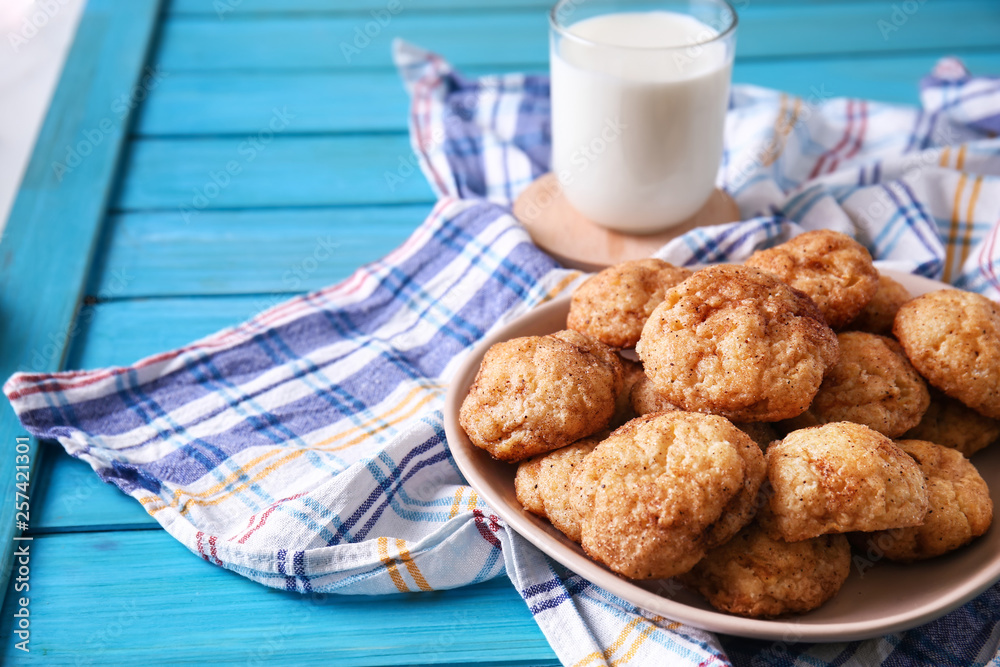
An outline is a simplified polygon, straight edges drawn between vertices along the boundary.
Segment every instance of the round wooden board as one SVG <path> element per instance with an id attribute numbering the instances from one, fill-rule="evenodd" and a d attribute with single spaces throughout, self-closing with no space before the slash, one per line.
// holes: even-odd
<path id="1" fill-rule="evenodd" d="M 604 228 L 589 220 L 573 208 L 567 200 L 555 175 L 548 173 L 537 179 L 523 191 L 514 204 L 513 211 L 516 218 L 525 226 L 535 243 L 567 267 L 590 271 L 596 271 L 624 261 L 648 257 L 670 240 L 696 227 L 737 221 L 741 218 L 735 201 L 724 191 L 716 189 L 702 209 L 691 218 L 664 231 L 649 235 L 628 234 Z"/>

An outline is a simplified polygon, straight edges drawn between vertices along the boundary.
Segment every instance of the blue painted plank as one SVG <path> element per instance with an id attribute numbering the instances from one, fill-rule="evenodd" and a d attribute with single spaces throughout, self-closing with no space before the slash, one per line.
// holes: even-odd
<path id="1" fill-rule="evenodd" d="M 186 224 L 194 224 L 200 212 L 208 209 L 418 203 L 433 202 L 433 193 L 419 170 L 406 133 L 369 136 L 316 136 L 268 135 L 264 122 L 265 131 L 237 137 L 211 138 L 138 139 L 130 143 L 127 168 L 114 206 L 116 210 L 159 209 L 178 213 Z M 392 174 L 404 176 L 393 180 Z"/>
<path id="2" fill-rule="evenodd" d="M 330 13 L 350 13 L 379 11 L 387 8 L 388 0 L 171 0 L 167 10 L 172 14 L 201 14 L 214 16 L 224 19 L 249 14 Z M 467 0 L 400 0 L 405 11 L 470 11 L 470 5 Z M 475 9 L 498 8 L 530 8 L 545 11 L 552 7 L 554 0 L 477 0 Z M 752 0 L 756 3 L 772 5 L 800 3 L 804 0 Z M 737 9 L 748 6 L 750 0 L 732 0 Z M 805 0 L 814 4 L 836 2 L 841 5 L 844 0 Z M 870 0 L 847 0 L 854 2 L 866 2 Z"/>
<path id="3" fill-rule="evenodd" d="M 133 499 L 111 484 L 102 482 L 86 462 L 70 457 L 58 443 L 45 441 L 40 443 L 42 455 L 33 493 L 31 532 L 35 535 L 57 532 L 76 531 L 119 530 L 158 527 L 156 521 Z"/>
<path id="4" fill-rule="evenodd" d="M 405 133 L 405 97 L 393 77 L 382 78 L 384 94 L 370 98 L 380 101 L 373 107 L 392 107 L 396 113 L 375 111 L 371 121 L 395 129 L 395 133 L 370 136 L 278 136 L 257 151 L 249 127 L 266 128 L 267 108 L 244 104 L 239 112 L 221 110 L 226 98 L 218 98 L 214 129 L 219 129 L 234 115 L 231 127 L 241 128 L 246 134 L 225 138 L 214 137 L 150 138 L 134 142 L 131 147 L 129 168 L 117 206 L 122 209 L 168 209 L 192 215 L 202 208 L 400 203 L 431 201 L 430 191 L 420 174 L 410 170 L 414 159 Z M 783 88 L 808 97 L 815 88 L 836 95 L 916 99 L 917 81 L 936 61 L 936 54 L 885 59 L 845 59 L 774 63 L 738 63 L 735 80 Z M 324 104 L 313 104 L 305 87 L 286 107 L 291 114 L 303 114 L 303 132 L 366 129 L 361 109 L 339 119 L 323 118 Z M 1000 53 L 967 53 L 968 64 L 980 73 L 1000 72 Z M 195 132 L 185 120 L 172 128 L 163 127 L 167 113 L 157 112 L 164 131 Z M 198 107 L 187 112 L 173 104 L 169 112 L 170 118 L 199 117 Z M 387 181 L 386 174 L 409 174 L 401 183 Z M 231 177 L 225 173 L 227 164 L 241 172 Z M 326 87 L 334 87 L 337 77 L 329 76 Z M 297 117 L 288 125 L 297 131 Z M 374 75 L 365 87 L 374 85 Z M 200 104 L 211 105 L 210 98 Z"/>
<path id="5" fill-rule="evenodd" d="M 258 130 L 261 120 L 275 107 L 286 106 L 296 114 L 295 127 L 298 131 L 314 133 L 399 132 L 407 128 L 409 100 L 396 73 L 390 70 L 370 72 L 227 72 L 183 72 L 164 78 L 141 109 L 135 132 L 140 136 L 245 134 Z M 929 71 L 941 54 L 927 53 L 862 58 L 847 56 L 771 61 L 738 61 L 734 73 L 734 81 L 782 89 L 803 96 L 810 96 L 813 88 L 824 87 L 834 95 L 859 97 L 889 102 L 913 104 L 918 103 L 918 79 Z M 973 72 L 981 74 L 1000 74 L 1000 51 L 959 51 L 951 53 L 962 58 Z M 540 62 L 526 66 L 525 71 L 545 74 L 548 64 Z M 483 67 L 473 67 L 462 72 L 473 77 L 486 72 Z"/>
<path id="6" fill-rule="evenodd" d="M 180 72 L 164 78 L 162 84 L 153 91 L 139 114 L 135 131 L 139 136 L 162 135 L 227 134 L 256 132 L 273 108 L 287 107 L 295 116 L 294 129 L 299 132 L 378 132 L 403 130 L 407 124 L 409 102 L 401 81 L 394 70 L 373 72 L 230 72 Z"/>
<path id="7" fill-rule="evenodd" d="M 123 214 L 112 217 L 108 244 L 88 293 L 105 300 L 147 296 L 220 294 L 281 294 L 311 291 L 348 277 L 359 265 L 374 261 L 401 243 L 428 216 L 430 205 L 346 208 L 275 209 L 243 211 L 204 211 L 187 225 L 179 211 Z"/>
<path id="8" fill-rule="evenodd" d="M 65 350 L 65 332 L 70 329 L 91 263 L 128 122 L 133 91 L 141 84 L 142 70 L 159 5 L 159 0 L 91 0 L 82 16 L 81 23 L 0 244 L 0 306 L 5 324 L 0 330 L 0 380 L 19 369 L 51 371 L 60 368 Z M 23 433 L 8 403 L 2 400 L 0 427 L 7 453 L 0 464 L 0 542 L 0 585 L 4 585 L 10 569 L 15 529 L 14 437 Z M 81 154 L 78 162 L 66 154 L 74 150 Z M 38 450 L 32 445 L 32 460 Z"/>
<path id="9" fill-rule="evenodd" d="M 30 544 L 30 636 L 30 654 L 16 650 L 10 621 L 0 625 L 2 663 L 23 665 L 74 664 L 158 665 L 163 664 L 235 665 L 270 664 L 287 665 L 516 664 L 559 664 L 524 604 L 506 577 L 452 591 L 381 596 L 308 596 L 266 588 L 206 562 L 191 553 L 161 530 L 109 533 L 62 534 L 37 537 Z M 2 617 L 12 619 L 18 594 L 8 593 Z"/>
<path id="10" fill-rule="evenodd" d="M 546 12 L 530 11 L 442 13 L 401 13 L 383 27 L 364 16 L 290 15 L 267 15 L 220 21 L 216 16 L 177 16 L 166 19 L 157 61 L 167 72 L 218 70 L 347 70 L 391 67 L 391 38 L 398 36 L 437 51 L 459 66 L 482 65 L 500 69 L 521 68 L 546 61 L 548 45 Z M 772 59 L 778 57 L 855 53 L 932 52 L 962 48 L 996 48 L 1000 13 L 1000 4 L 989 0 L 956 0 L 946 3 L 921 3 L 914 14 L 894 17 L 891 3 L 849 3 L 768 5 L 751 2 L 740 12 L 738 57 L 742 59 Z"/>
<path id="11" fill-rule="evenodd" d="M 333 14 L 382 12 L 389 10 L 389 0 L 277 0 L 171 0 L 166 10 L 171 14 L 198 14 L 211 16 L 224 20 L 257 14 L 269 14 L 324 13 Z M 399 13 L 427 11 L 463 11 L 499 8 L 503 9 L 526 8 L 546 11 L 554 4 L 554 0 L 478 0 L 472 9 L 466 0 L 399 0 Z"/>
<path id="12" fill-rule="evenodd" d="M 78 334 L 72 341 L 71 351 L 66 364 L 71 370 L 112 366 L 129 365 L 145 357 L 180 346 L 214 333 L 226 327 L 238 324 L 287 299 L 290 295 L 257 295 L 207 297 L 188 297 L 145 299 L 130 299 L 86 306 Z"/>

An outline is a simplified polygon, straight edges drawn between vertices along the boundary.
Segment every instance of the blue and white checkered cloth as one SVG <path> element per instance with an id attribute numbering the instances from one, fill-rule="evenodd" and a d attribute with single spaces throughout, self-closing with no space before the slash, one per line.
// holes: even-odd
<path id="1" fill-rule="evenodd" d="M 338 285 L 286 302 L 236 327 L 124 368 L 50 374 L 15 374 L 3 388 L 25 427 L 37 437 L 55 439 L 138 502 L 173 536 L 205 560 L 269 586 L 299 591 L 374 594 L 453 588 L 507 573 L 564 664 L 581 665 L 648 664 L 679 665 L 1000 664 L 1000 587 L 996 586 L 962 608 L 927 626 L 874 640 L 839 644 L 768 643 L 716 636 L 645 612 L 555 565 L 504 525 L 464 482 L 449 452 L 442 423 L 443 392 L 463 356 L 485 333 L 580 283 L 581 274 L 563 269 L 536 247 L 510 213 L 511 202 L 526 185 L 549 168 L 549 85 L 544 77 L 512 75 L 468 81 L 431 53 L 400 43 L 396 47 L 397 62 L 412 96 L 411 132 L 414 151 L 441 201 L 402 247 Z M 739 259 L 809 228 L 835 228 L 854 235 L 890 266 L 941 279 L 997 298 L 1000 293 L 1000 141 L 1000 79 L 971 78 L 958 61 L 945 60 L 923 82 L 923 110 L 855 100 L 798 97 L 748 86 L 735 86 L 727 119 L 726 151 L 717 183 L 734 195 L 746 221 L 696 230 L 664 246 L 659 255 L 679 265 Z M 408 174 L 385 171 L 389 188 Z"/>

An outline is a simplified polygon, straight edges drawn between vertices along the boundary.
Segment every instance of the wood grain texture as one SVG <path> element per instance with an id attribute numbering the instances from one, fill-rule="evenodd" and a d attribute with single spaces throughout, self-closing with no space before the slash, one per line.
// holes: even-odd
<path id="1" fill-rule="evenodd" d="M 364 13 L 386 9 L 389 0 L 287 0 L 202 0 L 170 0 L 167 11 L 172 14 L 196 14 L 210 16 L 225 20 L 231 17 L 250 16 L 261 14 L 281 14 L 316 13 L 339 14 Z M 495 8 L 508 9 L 532 9 L 545 11 L 551 7 L 553 0 L 478 0 L 473 8 L 466 0 L 400 0 L 406 11 L 464 11 Z M 776 0 L 761 0 L 772 2 Z"/>
<path id="2" fill-rule="evenodd" d="M 559 664 L 523 602 L 505 577 L 452 591 L 372 597 L 327 595 L 311 597 L 267 588 L 201 560 L 161 530 L 51 535 L 36 537 L 31 544 L 31 648 L 29 655 L 15 649 L 9 621 L 0 625 L 0 650 L 4 664 L 259 665 L 392 665 L 427 664 L 548 665 Z M 14 595 L 8 594 L 3 610 L 4 618 L 12 619 Z"/>
<path id="3" fill-rule="evenodd" d="M 557 260 L 562 266 L 587 272 L 596 272 L 620 263 L 648 258 L 672 240 L 699 227 L 737 222 L 741 219 L 738 205 L 728 193 L 717 188 L 709 196 L 702 208 L 689 218 L 648 234 L 639 234 L 623 232 L 600 225 L 576 210 L 570 203 L 555 173 L 549 172 L 529 184 L 515 200 L 512 209 L 514 215 L 524 226 L 534 244 Z"/>
<path id="4" fill-rule="evenodd" d="M 87 306 L 84 323 L 74 339 L 66 366 L 71 369 L 129 365 L 147 356 L 183 345 L 248 319 L 268 308 L 287 299 L 289 295 L 258 295 L 129 299 Z"/>
<path id="5" fill-rule="evenodd" d="M 243 74 L 224 77 L 203 73 L 182 74 L 168 79 L 153 93 L 139 123 L 139 134 L 184 135 L 176 138 L 151 138 L 133 142 L 130 157 L 131 166 L 116 206 L 122 209 L 162 208 L 193 211 L 238 206 L 285 206 L 429 202 L 432 196 L 422 176 L 408 169 L 414 158 L 405 133 L 408 101 L 395 72 L 365 74 Z M 848 57 L 775 62 L 737 62 L 734 80 L 777 88 L 808 98 L 816 95 L 861 97 L 899 103 L 918 104 L 918 81 L 941 56 L 937 53 L 869 58 Z M 257 134 L 278 105 L 296 116 L 288 126 L 296 132 L 321 133 L 314 136 L 278 136 L 258 152 L 247 140 Z M 985 75 L 1000 73 L 1000 50 L 958 52 L 973 72 Z M 216 194 L 211 174 L 222 174 L 231 160 L 244 170 Z M 390 185 L 385 174 L 409 173 L 401 183 Z M 387 134 L 329 135 L 373 131 Z M 206 119 L 201 131 L 194 125 Z M 232 137 L 214 136 L 221 133 L 234 133 Z M 340 103 L 336 95 L 352 101 Z"/>
<path id="6" fill-rule="evenodd" d="M 157 522 L 131 497 L 123 493 L 116 487 L 101 480 L 86 462 L 72 458 L 58 443 L 42 442 L 40 448 L 42 454 L 33 493 L 35 511 L 32 516 L 31 533 L 36 536 L 56 532 L 143 529 L 158 527 Z"/>
<path id="7" fill-rule="evenodd" d="M 5 324 L 0 328 L 0 376 L 4 380 L 16 370 L 55 371 L 62 365 L 67 331 L 71 329 L 101 227 L 129 117 L 131 104 L 115 105 L 123 94 L 128 101 L 141 76 L 160 0 L 91 0 L 83 15 L 60 82 L 56 90 L 0 244 L 0 310 Z M 0 462 L 0 543 L 0 586 L 4 587 L 10 568 L 15 535 L 14 437 L 25 433 L 5 400 L 0 408 L 0 424 L 5 454 Z M 81 153 L 79 161 L 66 159 L 68 152 Z M 32 446 L 30 455 L 35 464 L 37 448 Z M 65 161 L 63 171 L 54 167 Z"/>
<path id="8" fill-rule="evenodd" d="M 349 13 L 368 12 L 385 8 L 388 0 L 221 0 L 226 6 L 219 5 L 217 0 L 172 0 L 168 5 L 167 11 L 173 14 L 192 13 L 220 17 L 228 17 L 233 15 L 277 14 L 312 13 Z M 404 0 L 406 11 L 466 11 L 489 8 L 549 10 L 555 0 L 478 0 L 473 7 L 467 0 Z M 804 0 L 754 0 L 755 4 L 778 5 L 797 4 Z M 867 2 L 871 0 L 808 0 L 815 4 L 842 4 L 846 2 Z M 733 4 L 741 9 L 748 4 L 745 0 L 734 0 Z"/>
<path id="9" fill-rule="evenodd" d="M 368 72 L 236 72 L 223 75 L 210 72 L 180 72 L 166 79 L 153 91 L 139 116 L 135 132 L 140 136 L 240 135 L 257 131 L 261 121 L 274 107 L 286 106 L 296 114 L 295 129 L 301 132 L 318 133 L 405 132 L 409 101 L 395 70 Z M 918 104 L 918 80 L 934 66 L 940 52 L 917 54 L 891 54 L 862 58 L 850 56 L 799 58 L 774 62 L 736 61 L 733 81 L 775 88 L 806 97 L 814 94 L 814 88 L 824 87 L 831 95 L 857 97 L 895 103 Z M 961 58 L 974 73 L 987 75 L 1000 73 L 1000 50 L 982 51 L 955 49 L 948 52 Z M 547 73 L 547 63 L 543 61 L 526 66 L 526 72 Z M 474 67 L 462 71 L 472 77 L 484 74 L 491 68 Z"/>
<path id="10" fill-rule="evenodd" d="M 430 212 L 430 204 L 376 207 L 350 207 L 201 212 L 189 225 L 177 211 L 120 214 L 112 217 L 109 241 L 88 292 L 106 300 L 152 296 L 244 294 L 279 295 L 311 291 L 346 278 L 361 265 L 380 258 L 407 238 Z"/>
<path id="11" fill-rule="evenodd" d="M 179 15 L 167 18 L 156 62 L 169 73 L 184 71 L 350 70 L 391 67 L 391 39 L 400 37 L 436 51 L 459 67 L 488 66 L 501 70 L 518 70 L 547 60 L 547 22 L 545 11 L 488 11 L 436 13 L 403 11 L 381 26 L 368 15 L 273 15 L 237 17 L 222 21 L 216 16 Z M 738 55 L 744 60 L 854 53 L 867 55 L 911 51 L 941 51 L 957 48 L 997 48 L 996 24 L 1000 17 L 1000 5 L 990 0 L 955 0 L 945 3 L 924 3 L 894 31 L 881 31 L 879 21 L 892 21 L 892 4 L 847 2 L 782 4 L 748 3 L 739 12 Z M 364 32 L 367 26 L 371 36 L 363 38 Z"/>
<path id="12" fill-rule="evenodd" d="M 434 201 L 432 191 L 420 171 L 406 133 L 383 135 L 377 138 L 365 136 L 299 136 L 277 135 L 262 143 L 255 132 L 252 136 L 214 138 L 137 139 L 130 143 L 126 172 L 123 176 L 119 195 L 114 205 L 115 210 L 160 209 L 179 213 L 186 224 L 195 224 L 199 213 L 210 209 L 381 204 L 428 203 Z"/>

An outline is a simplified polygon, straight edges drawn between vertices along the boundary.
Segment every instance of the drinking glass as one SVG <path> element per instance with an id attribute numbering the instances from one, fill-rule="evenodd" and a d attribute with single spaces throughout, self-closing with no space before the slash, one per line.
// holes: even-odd
<path id="1" fill-rule="evenodd" d="M 735 46 L 737 15 L 727 0 L 560 0 L 550 12 L 550 54 L 553 169 L 570 204 L 587 218 L 602 226 L 629 233 L 656 233 L 688 219 L 704 206 L 713 192 L 723 149 L 723 134 Z"/>

